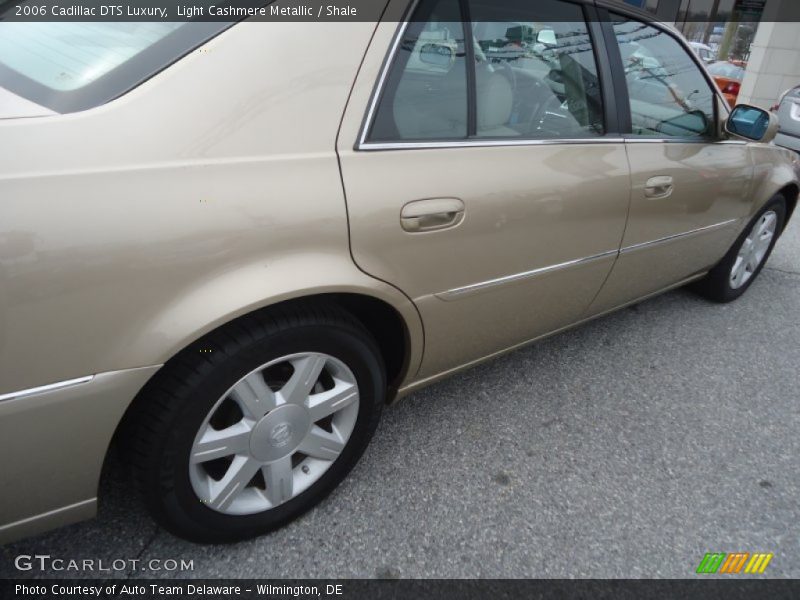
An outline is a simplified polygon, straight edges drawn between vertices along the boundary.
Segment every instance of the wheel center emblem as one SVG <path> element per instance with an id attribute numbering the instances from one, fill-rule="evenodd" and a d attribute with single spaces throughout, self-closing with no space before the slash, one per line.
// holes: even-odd
<path id="1" fill-rule="evenodd" d="M 288 423 L 280 423 L 272 428 L 269 437 L 269 443 L 272 447 L 279 448 L 288 444 L 292 437 L 293 433 L 293 427 Z"/>

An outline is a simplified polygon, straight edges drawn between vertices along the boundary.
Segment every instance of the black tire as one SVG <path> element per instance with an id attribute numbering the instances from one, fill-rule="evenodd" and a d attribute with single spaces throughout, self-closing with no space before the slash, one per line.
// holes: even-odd
<path id="1" fill-rule="evenodd" d="M 177 536 L 199 543 L 225 543 L 251 538 L 281 527 L 315 506 L 343 480 L 362 455 L 378 424 L 386 394 L 385 368 L 377 345 L 368 331 L 347 312 L 330 306 L 310 306 L 297 310 L 281 310 L 247 317 L 215 331 L 183 351 L 163 367 L 137 398 L 136 413 L 132 420 L 128 452 L 135 481 L 150 513 L 159 524 Z M 260 513 L 245 515 L 230 515 L 215 511 L 199 501 L 190 482 L 189 469 L 190 450 L 199 427 L 217 400 L 244 375 L 276 358 L 302 352 L 321 352 L 337 358 L 350 368 L 359 387 L 359 407 L 355 426 L 343 451 L 324 474 L 306 490 L 283 504 Z"/>
<path id="2" fill-rule="evenodd" d="M 691 286 L 694 291 L 708 299 L 720 303 L 726 303 L 734 301 L 743 295 L 756 279 L 767 262 L 784 227 L 786 215 L 786 202 L 782 195 L 776 195 L 762 208 L 748 224 L 722 260 L 710 271 L 706 277 Z M 740 250 L 755 224 L 769 211 L 774 211 L 777 215 L 777 222 L 775 234 L 767 251 L 760 264 L 747 282 L 737 289 L 731 286 L 730 276 Z"/>

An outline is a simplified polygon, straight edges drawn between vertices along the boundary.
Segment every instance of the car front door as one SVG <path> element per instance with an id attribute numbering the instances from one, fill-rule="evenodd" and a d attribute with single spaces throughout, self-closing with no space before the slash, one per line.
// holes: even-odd
<path id="1" fill-rule="evenodd" d="M 616 71 L 623 92 L 627 92 L 630 120 L 626 144 L 631 170 L 632 193 L 630 214 L 619 258 L 606 284 L 592 306 L 591 313 L 600 313 L 688 279 L 707 270 L 721 259 L 733 241 L 742 221 L 750 212 L 753 168 L 746 142 L 725 139 L 720 121 L 727 116 L 726 108 L 690 50 L 670 32 L 656 25 L 612 15 L 604 24 L 619 50 L 618 57 L 611 48 L 612 61 L 622 59 Z"/>
<path id="2" fill-rule="evenodd" d="M 622 240 L 630 194 L 629 168 L 614 114 L 602 101 L 610 88 L 609 66 L 594 56 L 604 54 L 599 23 L 586 23 L 594 8 L 591 2 L 551 0 L 422 0 L 406 27 L 382 22 L 367 54 L 343 121 L 338 146 L 349 215 L 353 258 L 364 271 L 396 286 L 414 300 L 424 320 L 426 350 L 418 379 L 429 378 L 573 323 L 583 315 L 608 275 Z M 465 25 L 464 10 L 468 10 L 472 20 Z"/>

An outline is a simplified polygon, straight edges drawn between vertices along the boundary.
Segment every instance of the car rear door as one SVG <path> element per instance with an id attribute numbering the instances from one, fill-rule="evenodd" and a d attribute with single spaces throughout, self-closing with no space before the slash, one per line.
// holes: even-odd
<path id="1" fill-rule="evenodd" d="M 599 23 L 586 23 L 594 8 L 592 2 L 552 0 L 421 0 L 406 27 L 382 22 L 367 54 L 342 123 L 338 147 L 349 215 L 353 259 L 365 272 L 393 284 L 412 298 L 424 319 L 426 346 L 419 379 L 428 378 L 565 326 L 581 318 L 608 275 L 622 240 L 630 194 L 629 168 L 613 110 L 608 66 L 605 61 Z M 466 10 L 472 21 L 464 26 Z"/>
<path id="2" fill-rule="evenodd" d="M 592 306 L 591 313 L 599 313 L 665 288 L 709 269 L 725 254 L 751 207 L 750 193 L 754 171 L 746 142 L 726 139 L 720 122 L 728 115 L 725 106 L 691 50 L 671 31 L 655 23 L 647 23 L 612 14 L 604 19 L 612 61 L 617 63 L 619 105 L 627 120 L 626 148 L 631 169 L 632 196 L 629 218 L 619 258 L 606 284 Z"/>

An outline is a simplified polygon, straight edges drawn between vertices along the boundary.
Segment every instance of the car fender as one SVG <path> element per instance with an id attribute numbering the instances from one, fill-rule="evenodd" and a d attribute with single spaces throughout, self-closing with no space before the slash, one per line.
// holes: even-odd
<path id="1" fill-rule="evenodd" d="M 411 300 L 394 287 L 367 275 L 358 269 L 348 256 L 318 253 L 306 253 L 255 261 L 195 283 L 148 320 L 143 326 L 122 344 L 117 344 L 109 351 L 120 356 L 115 362 L 152 364 L 165 362 L 184 348 L 216 328 L 247 314 L 282 302 L 317 297 L 328 294 L 351 294 L 369 297 L 386 303 L 398 312 L 404 322 L 409 338 L 407 373 L 415 374 L 421 360 L 423 347 L 423 330 L 420 316 Z"/>
<path id="2" fill-rule="evenodd" d="M 797 194 L 800 187 L 800 161 L 791 151 L 771 145 L 763 144 L 751 144 L 751 156 L 753 160 L 754 170 L 752 201 L 749 218 L 753 217 L 767 202 L 777 194 L 789 188 L 794 190 L 793 195 L 787 198 L 790 213 L 797 200 Z"/>

